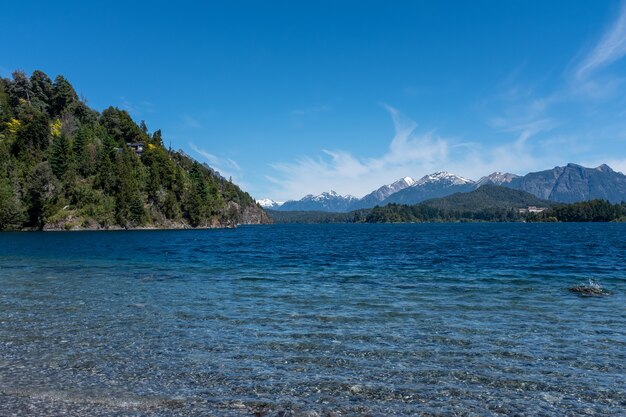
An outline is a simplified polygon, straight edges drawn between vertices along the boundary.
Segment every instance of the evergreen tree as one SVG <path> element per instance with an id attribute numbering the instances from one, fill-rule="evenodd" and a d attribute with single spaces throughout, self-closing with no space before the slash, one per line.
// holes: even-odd
<path id="1" fill-rule="evenodd" d="M 78 97 L 73 87 L 64 77 L 59 75 L 55 79 L 53 86 L 53 90 L 51 110 L 51 115 L 56 116 L 62 115 L 63 111 L 78 104 Z"/>
<path id="2" fill-rule="evenodd" d="M 29 106 L 20 116 L 21 127 L 16 133 L 16 140 L 14 143 L 14 154 L 21 155 L 38 151 L 43 151 L 48 147 L 50 132 L 49 120 L 45 113 L 39 111 Z"/>
<path id="3" fill-rule="evenodd" d="M 58 184 L 55 179 L 52 171 L 48 162 L 42 162 L 36 166 L 30 179 L 30 185 L 28 193 L 29 210 L 28 208 L 29 225 L 38 228 L 42 228 L 46 222 L 47 218 L 58 209 Z"/>
<path id="4" fill-rule="evenodd" d="M 11 230 L 20 228 L 26 217 L 20 202 L 16 195 L 12 186 L 7 179 L 0 179 L 0 230 Z"/>
<path id="5" fill-rule="evenodd" d="M 7 90 L 9 101 L 9 105 L 14 108 L 18 108 L 24 103 L 30 103 L 31 97 L 33 95 L 31 82 L 24 72 L 19 70 L 12 73 L 13 79 L 8 81 Z"/>
<path id="6" fill-rule="evenodd" d="M 44 112 L 48 111 L 49 107 L 52 102 L 53 94 L 53 87 L 51 79 L 43 72 L 38 70 L 33 72 L 30 78 L 31 85 L 33 95 L 32 100 L 33 105 L 39 110 Z"/>
<path id="7" fill-rule="evenodd" d="M 53 172 L 57 178 L 62 179 L 68 170 L 72 159 L 70 142 L 65 134 L 61 134 L 59 137 L 54 139 L 52 146 L 52 150 L 50 160 L 50 164 Z"/>

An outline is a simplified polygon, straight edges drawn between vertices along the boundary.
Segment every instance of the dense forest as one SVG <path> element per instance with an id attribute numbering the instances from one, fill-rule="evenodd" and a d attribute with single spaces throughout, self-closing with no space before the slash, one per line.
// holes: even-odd
<path id="1" fill-rule="evenodd" d="M 24 72 L 15 71 L 10 79 L 0 78 L 0 230 L 21 229 L 82 229 L 156 227 L 214 227 L 235 225 L 239 223 L 265 223 L 271 221 L 249 195 L 208 167 L 179 152 L 165 149 L 160 129 L 151 132 L 143 121 L 138 125 L 126 111 L 111 106 L 100 113 L 90 108 L 63 76 L 57 76 L 53 81 L 42 71 L 34 71 L 29 78 Z"/>
<path id="2" fill-rule="evenodd" d="M 465 201 L 458 206 L 448 205 L 449 201 L 442 204 L 435 200 L 419 204 L 411 206 L 390 204 L 384 207 L 376 207 L 364 215 L 360 213 L 354 213 L 356 221 L 364 216 L 364 222 L 373 223 L 408 222 L 523 222 L 599 222 L 626 221 L 626 203 L 612 204 L 603 200 L 597 200 L 568 204 L 560 204 L 549 207 L 538 213 L 527 212 L 517 207 L 503 207 L 496 205 L 492 207 L 487 207 L 477 202 L 474 209 Z"/>
<path id="3" fill-rule="evenodd" d="M 556 222 L 599 222 L 626 221 L 626 201 L 619 204 L 612 204 L 605 200 L 597 200 L 559 205 L 539 213 L 530 213 L 527 217 L 527 221 Z"/>

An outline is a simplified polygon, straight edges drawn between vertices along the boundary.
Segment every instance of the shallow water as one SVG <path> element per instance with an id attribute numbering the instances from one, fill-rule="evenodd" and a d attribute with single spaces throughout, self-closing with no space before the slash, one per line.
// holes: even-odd
<path id="1" fill-rule="evenodd" d="M 344 416 L 348 415 L 499 416 L 626 415 L 626 224 L 428 224 L 420 225 L 287 225 L 244 227 L 233 230 L 52 233 L 0 233 L 0 415 L 147 416 Z M 592 276 L 612 293 L 604 297 L 579 297 L 567 288 L 586 282 Z"/>

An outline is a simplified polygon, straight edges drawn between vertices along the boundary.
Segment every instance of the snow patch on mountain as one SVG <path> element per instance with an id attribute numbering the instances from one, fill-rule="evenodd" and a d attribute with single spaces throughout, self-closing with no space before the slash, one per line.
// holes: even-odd
<path id="1" fill-rule="evenodd" d="M 426 175 L 412 185 L 413 187 L 425 184 L 429 184 L 438 183 L 448 185 L 462 185 L 471 184 L 475 183 L 475 181 L 450 173 L 446 171 L 440 171 L 427 175 Z"/>
<path id="2" fill-rule="evenodd" d="M 479 187 L 486 184 L 499 185 L 511 183 L 514 179 L 520 177 L 516 174 L 497 172 L 495 172 L 487 176 L 484 176 L 476 182 L 477 187 Z"/>
<path id="3" fill-rule="evenodd" d="M 256 200 L 259 205 L 264 208 L 269 209 L 275 209 L 279 207 L 284 203 L 282 202 L 278 202 L 268 198 L 266 198 L 262 199 Z"/>
<path id="4" fill-rule="evenodd" d="M 351 195 L 341 195 L 333 190 L 316 195 L 310 194 L 297 201 L 288 201 L 281 205 L 278 209 L 284 211 L 316 211 L 339 212 L 347 211 L 348 207 L 354 202 L 359 199 Z"/>

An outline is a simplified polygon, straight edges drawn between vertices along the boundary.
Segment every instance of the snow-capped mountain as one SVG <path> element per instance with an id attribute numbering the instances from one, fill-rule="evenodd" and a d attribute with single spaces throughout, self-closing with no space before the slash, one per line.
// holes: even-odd
<path id="1" fill-rule="evenodd" d="M 415 204 L 428 199 L 443 197 L 459 192 L 467 192 L 474 189 L 476 182 L 472 180 L 444 171 L 440 171 L 425 176 L 421 178 L 412 185 L 392 194 L 381 203 L 382 206 L 390 203 Z"/>
<path id="2" fill-rule="evenodd" d="M 284 202 L 278 202 L 268 198 L 263 199 L 257 200 L 257 203 L 262 207 L 266 209 L 269 209 L 274 210 L 281 206 Z"/>
<path id="3" fill-rule="evenodd" d="M 354 210 L 364 208 L 370 208 L 380 204 L 380 203 L 393 194 L 397 192 L 413 185 L 416 181 L 412 178 L 407 176 L 398 180 L 391 184 L 384 185 L 376 190 L 365 196 L 352 204 L 349 208 L 349 210 Z"/>
<path id="4" fill-rule="evenodd" d="M 333 191 L 323 193 L 317 196 L 309 195 L 297 201 L 288 201 L 276 209 L 282 211 L 314 211 L 343 212 L 365 208 L 371 208 L 378 205 L 383 206 L 392 202 L 408 204 L 414 204 L 430 198 L 443 197 L 458 192 L 472 191 L 475 185 L 474 181 L 447 172 L 441 171 L 423 177 L 417 181 L 410 177 L 404 177 L 391 184 L 384 185 L 360 199 L 352 196 L 342 196 Z"/>
<path id="5" fill-rule="evenodd" d="M 434 184 L 451 186 L 454 185 L 460 185 L 473 184 L 475 181 L 450 173 L 446 171 L 439 171 L 432 174 L 426 175 L 415 182 L 414 186 L 418 186 L 426 184 Z"/>
<path id="6" fill-rule="evenodd" d="M 495 172 L 487 176 L 484 176 L 475 183 L 477 188 L 481 186 L 486 184 L 497 185 L 503 185 L 511 183 L 515 179 L 520 177 L 516 174 L 497 172 Z"/>
<path id="7" fill-rule="evenodd" d="M 337 212 L 345 212 L 354 202 L 359 200 L 356 197 L 349 195 L 344 196 L 339 194 L 334 191 L 324 192 L 319 195 L 314 195 L 310 194 L 297 201 L 292 200 L 284 203 L 276 209 L 282 211 L 314 211 Z"/>

